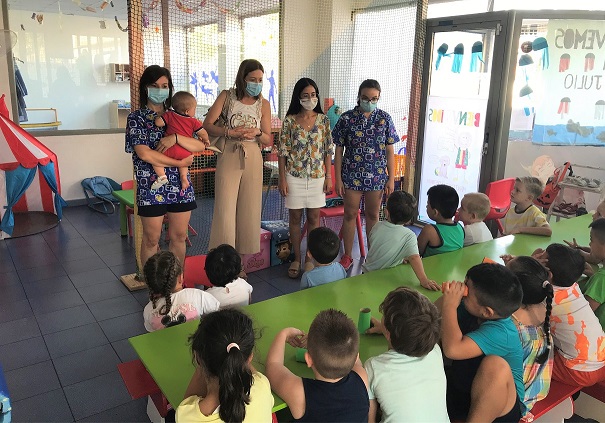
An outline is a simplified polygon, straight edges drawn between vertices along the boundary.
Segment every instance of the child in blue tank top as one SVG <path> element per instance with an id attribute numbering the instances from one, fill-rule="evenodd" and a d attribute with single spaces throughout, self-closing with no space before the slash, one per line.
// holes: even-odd
<path id="1" fill-rule="evenodd" d="M 455 189 L 447 185 L 435 185 L 429 189 L 427 193 L 428 197 L 426 209 L 428 217 L 437 223 L 430 225 L 425 225 L 418 237 L 418 249 L 423 257 L 426 257 L 438 254 L 457 250 L 462 248 L 464 243 L 464 228 L 458 223 L 452 221 L 458 207 L 459 197 Z"/>

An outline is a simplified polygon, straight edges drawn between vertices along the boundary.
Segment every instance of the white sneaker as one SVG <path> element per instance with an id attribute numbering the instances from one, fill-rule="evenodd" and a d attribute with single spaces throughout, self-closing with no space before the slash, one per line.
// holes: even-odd
<path id="1" fill-rule="evenodd" d="M 160 176 L 151 186 L 151 190 L 156 190 L 168 183 L 168 180 L 166 176 L 164 175 L 165 176 Z"/>

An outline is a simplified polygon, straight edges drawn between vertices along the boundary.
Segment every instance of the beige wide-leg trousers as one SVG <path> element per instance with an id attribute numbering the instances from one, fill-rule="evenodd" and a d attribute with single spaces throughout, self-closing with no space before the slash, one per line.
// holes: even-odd
<path id="1" fill-rule="evenodd" d="M 210 250 L 222 244 L 232 245 L 241 254 L 252 254 L 260 251 L 260 229 L 262 194 L 263 162 L 261 152 L 256 142 L 227 141 L 225 151 L 218 155 L 215 179 L 215 199 L 209 246 Z"/>

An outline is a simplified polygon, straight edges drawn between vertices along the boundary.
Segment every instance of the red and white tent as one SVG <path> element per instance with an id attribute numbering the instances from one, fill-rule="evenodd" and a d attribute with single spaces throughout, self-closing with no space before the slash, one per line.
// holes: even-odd
<path id="1" fill-rule="evenodd" d="M 59 169 L 56 155 L 29 133 L 10 120 L 3 94 L 0 98 L 0 240 L 12 235 L 14 227 L 14 212 L 22 212 L 43 211 L 55 214 L 60 221 L 62 215 L 61 208 L 67 204 L 60 196 L 60 184 Z"/>

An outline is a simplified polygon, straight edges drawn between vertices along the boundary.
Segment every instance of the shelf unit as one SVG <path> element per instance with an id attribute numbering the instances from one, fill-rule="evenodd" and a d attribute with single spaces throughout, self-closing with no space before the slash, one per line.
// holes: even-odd
<path id="1" fill-rule="evenodd" d="M 129 64 L 125 64 L 109 63 L 110 71 L 110 77 L 113 82 L 129 82 L 130 78 L 130 68 Z"/>
<path id="2" fill-rule="evenodd" d="M 559 212 L 554 210 L 554 207 L 562 202 L 564 197 L 564 192 L 566 188 L 574 189 L 583 191 L 585 193 L 594 193 L 599 195 L 599 203 L 605 199 L 605 180 L 601 179 L 601 182 L 599 186 L 595 188 L 586 187 L 563 181 L 559 183 L 561 189 L 555 199 L 550 206 L 547 213 L 547 220 L 550 221 L 550 216 L 555 216 L 557 221 L 559 221 L 561 217 L 566 218 L 575 217 L 575 214 L 571 215 Z M 593 171 L 602 172 L 605 176 L 605 168 L 584 165 L 576 164 L 571 164 L 571 168 L 574 169 L 574 174 L 576 169 L 587 169 Z"/>

